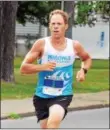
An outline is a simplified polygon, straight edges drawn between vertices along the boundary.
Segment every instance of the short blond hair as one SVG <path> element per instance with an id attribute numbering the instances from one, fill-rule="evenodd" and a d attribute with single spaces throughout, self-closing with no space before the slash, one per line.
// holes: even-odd
<path id="1" fill-rule="evenodd" d="M 63 17 L 65 24 L 68 24 L 68 18 L 69 18 L 67 13 L 62 10 L 56 9 L 57 10 L 52 10 L 54 11 L 50 12 L 49 19 L 50 22 L 52 16 L 55 14 L 59 14 Z"/>

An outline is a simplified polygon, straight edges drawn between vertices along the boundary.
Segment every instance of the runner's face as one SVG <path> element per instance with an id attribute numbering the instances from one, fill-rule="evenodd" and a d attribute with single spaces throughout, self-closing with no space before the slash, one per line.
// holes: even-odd
<path id="1" fill-rule="evenodd" d="M 59 14 L 55 14 L 51 17 L 49 25 L 50 31 L 52 36 L 57 37 L 55 38 L 61 37 L 65 35 L 65 32 L 68 26 L 69 25 L 65 24 L 63 17 Z"/>

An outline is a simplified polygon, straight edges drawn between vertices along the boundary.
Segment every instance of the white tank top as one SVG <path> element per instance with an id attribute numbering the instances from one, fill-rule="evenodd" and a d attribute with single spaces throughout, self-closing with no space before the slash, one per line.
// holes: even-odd
<path id="1" fill-rule="evenodd" d="M 56 62 L 56 67 L 52 72 L 50 71 L 45 71 L 39 72 L 38 79 L 37 87 L 36 88 L 36 93 L 34 93 L 38 96 L 46 98 L 59 96 L 64 95 L 72 95 L 73 93 L 72 89 L 73 77 L 73 63 L 75 60 L 75 53 L 73 47 L 73 40 L 66 38 L 65 37 L 66 43 L 66 47 L 65 49 L 60 51 L 54 48 L 51 43 L 50 41 L 50 37 L 48 37 L 44 38 L 45 41 L 44 52 L 41 59 L 38 60 L 38 63 L 41 64 L 48 63 L 46 62 L 52 61 Z"/>

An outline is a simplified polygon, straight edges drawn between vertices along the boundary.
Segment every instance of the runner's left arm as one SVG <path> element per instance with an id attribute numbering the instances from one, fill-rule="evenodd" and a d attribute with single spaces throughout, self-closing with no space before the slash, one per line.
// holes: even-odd
<path id="1" fill-rule="evenodd" d="M 82 61 L 81 64 L 81 68 L 78 72 L 76 76 L 77 80 L 80 81 L 84 81 L 85 79 L 85 75 L 90 68 L 92 64 L 92 60 L 90 56 L 85 50 L 82 46 L 80 42 L 79 44 L 79 41 L 75 41 L 73 45 L 74 45 L 74 49 L 76 54 L 81 60 Z"/>

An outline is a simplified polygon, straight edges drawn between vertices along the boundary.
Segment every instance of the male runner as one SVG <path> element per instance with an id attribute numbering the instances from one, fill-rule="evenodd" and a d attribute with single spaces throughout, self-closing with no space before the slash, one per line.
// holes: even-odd
<path id="1" fill-rule="evenodd" d="M 81 82 L 85 80 L 85 75 L 90 67 L 92 62 L 90 57 L 88 53 L 87 53 L 79 42 L 65 37 L 65 33 L 68 28 L 68 17 L 67 13 L 61 10 L 55 10 L 50 13 L 49 22 L 49 27 L 51 34 L 49 37 L 42 38 L 37 40 L 33 45 L 32 47 L 26 56 L 22 64 L 20 69 L 21 73 L 25 74 L 29 74 L 38 73 L 38 80 L 35 93 L 33 100 L 33 104 L 34 104 L 37 117 L 42 129 L 45 128 L 59 128 L 61 122 L 64 118 L 67 113 L 67 108 L 71 102 L 72 101 L 73 93 L 72 82 L 73 84 L 73 72 L 74 70 L 73 65 L 76 56 L 79 56 L 82 61 L 80 70 L 77 72 L 76 79 Z M 38 60 L 38 64 L 33 64 L 34 60 Z"/>

